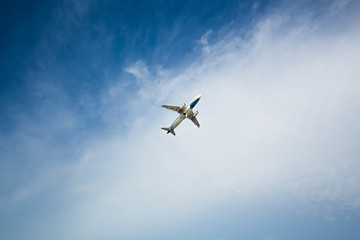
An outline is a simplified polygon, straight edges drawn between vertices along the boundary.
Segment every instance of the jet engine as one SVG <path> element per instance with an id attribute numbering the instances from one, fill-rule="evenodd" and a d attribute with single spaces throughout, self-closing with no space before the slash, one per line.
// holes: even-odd
<path id="1" fill-rule="evenodd" d="M 180 109 L 181 112 L 184 112 L 186 107 L 186 104 L 184 102 Z"/>
<path id="2" fill-rule="evenodd" d="M 193 117 L 196 117 L 197 116 L 199 112 L 197 110 L 193 115 Z"/>

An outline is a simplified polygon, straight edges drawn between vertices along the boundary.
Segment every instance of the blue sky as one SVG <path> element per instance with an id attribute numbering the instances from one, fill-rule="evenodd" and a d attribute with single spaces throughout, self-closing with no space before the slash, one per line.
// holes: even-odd
<path id="1" fill-rule="evenodd" d="M 360 32 L 359 1 L 346 0 L 336 1 L 318 1 L 161 1 L 37 1 L 33 3 L 18 1 L 4 3 L 1 9 L 0 100 L 0 239 L 172 239 L 201 240 L 255 239 L 268 240 L 295 239 L 360 239 L 360 233 L 360 125 Z M 176 105 L 187 103 L 199 93 L 204 95 L 196 107 L 201 128 L 197 128 L 189 121 L 184 121 L 176 130 L 176 138 L 159 129 L 172 123 L 177 114 L 159 107 L 163 104 Z"/>

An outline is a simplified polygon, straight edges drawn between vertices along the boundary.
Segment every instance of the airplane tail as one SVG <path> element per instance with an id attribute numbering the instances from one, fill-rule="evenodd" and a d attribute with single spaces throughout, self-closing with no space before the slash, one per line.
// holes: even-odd
<path id="1" fill-rule="evenodd" d="M 174 131 L 175 130 L 173 130 L 169 127 L 163 127 L 160 129 L 167 131 L 167 135 L 169 133 L 171 133 L 175 136 L 176 135 Z"/>

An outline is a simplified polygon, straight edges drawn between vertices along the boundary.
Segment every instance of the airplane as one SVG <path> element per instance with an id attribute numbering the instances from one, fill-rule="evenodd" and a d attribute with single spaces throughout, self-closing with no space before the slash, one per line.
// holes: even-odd
<path id="1" fill-rule="evenodd" d="M 198 94 L 193 100 L 188 107 L 185 103 L 180 107 L 178 106 L 163 105 L 161 106 L 167 109 L 172 110 L 180 114 L 175 120 L 169 127 L 163 127 L 160 129 L 167 131 L 167 134 L 171 133 L 175 136 L 176 135 L 174 129 L 186 118 L 190 119 L 196 126 L 200 127 L 200 125 L 196 118 L 199 112 L 197 111 L 194 113 L 192 110 L 199 101 L 201 97 L 201 94 Z"/>

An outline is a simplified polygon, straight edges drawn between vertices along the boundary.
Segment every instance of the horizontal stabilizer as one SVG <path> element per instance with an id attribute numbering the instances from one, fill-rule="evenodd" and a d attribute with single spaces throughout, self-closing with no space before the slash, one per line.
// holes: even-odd
<path id="1" fill-rule="evenodd" d="M 167 135 L 169 133 L 171 133 L 175 136 L 176 135 L 174 131 L 174 130 L 169 127 L 163 127 L 160 129 L 167 131 Z"/>

